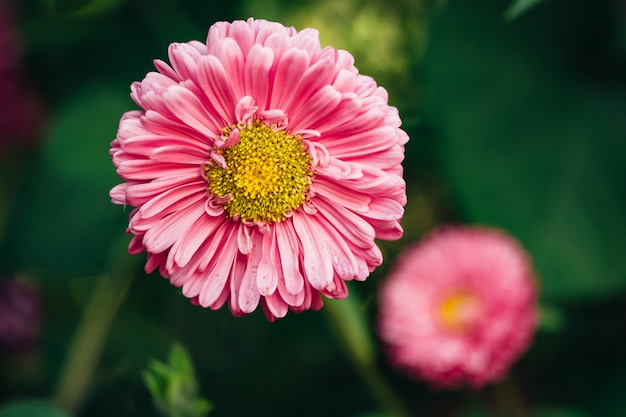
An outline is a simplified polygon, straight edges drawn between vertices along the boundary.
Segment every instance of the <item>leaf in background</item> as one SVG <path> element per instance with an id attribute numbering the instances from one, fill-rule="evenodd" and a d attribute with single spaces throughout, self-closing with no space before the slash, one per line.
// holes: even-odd
<path id="1" fill-rule="evenodd" d="M 510 5 L 505 14 L 505 18 L 509 21 L 514 20 L 530 10 L 533 7 L 540 3 L 541 3 L 547 0 L 514 0 Z"/>
<path id="2" fill-rule="evenodd" d="M 545 61 L 542 56 L 522 42 L 518 27 L 502 24 L 495 11 L 464 2 L 452 2 L 435 23 L 431 46 L 425 61 L 425 82 L 429 89 L 429 109 L 440 128 L 441 155 L 444 172 L 468 221 L 502 227 L 518 237 L 532 255 L 541 283 L 542 295 L 550 299 L 582 299 L 602 296 L 626 289 L 626 215 L 626 202 L 624 169 L 626 126 L 623 121 L 626 105 L 623 99 L 609 96 L 607 92 L 591 94 L 567 77 L 563 68 Z"/>
<path id="3" fill-rule="evenodd" d="M 81 18 L 97 15 L 107 12 L 122 4 L 122 0 L 48 0 L 49 7 L 51 10 L 64 17 Z"/>
<path id="4" fill-rule="evenodd" d="M 567 324 L 566 314 L 563 311 L 552 305 L 543 304 L 538 307 L 539 321 L 537 330 L 548 333 L 557 333 L 563 331 Z"/>
<path id="5" fill-rule="evenodd" d="M 142 372 L 143 380 L 151 394 L 156 407 L 163 415 L 171 417 L 202 417 L 207 415 L 213 407 L 207 400 L 198 396 L 197 384 L 192 362 L 188 352 L 180 344 L 174 344 L 170 349 L 167 363 L 151 360 L 146 370 Z"/>
<path id="6" fill-rule="evenodd" d="M 115 137 L 119 120 L 123 112 L 131 108 L 127 86 L 111 86 L 94 84 L 74 95 L 59 107 L 43 149 L 31 168 L 17 202 L 17 215 L 10 225 L 7 248 L 3 255 L 13 262 L 37 269 L 47 269 L 69 276 L 97 275 L 103 271 L 109 252 L 109 246 L 113 237 L 124 234 L 124 224 L 127 213 L 110 202 L 109 189 L 119 181 L 108 153 L 111 140 Z"/>
<path id="7" fill-rule="evenodd" d="M 22 400 L 24 401 L 15 402 L 0 408 L 0 417 L 69 417 L 69 415 L 55 407 L 54 405 L 40 400 Z"/>

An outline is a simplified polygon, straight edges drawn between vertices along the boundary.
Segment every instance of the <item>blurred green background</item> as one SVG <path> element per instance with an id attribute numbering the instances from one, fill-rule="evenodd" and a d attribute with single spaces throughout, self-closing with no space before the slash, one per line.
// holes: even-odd
<path id="1" fill-rule="evenodd" d="M 234 319 L 226 308 L 213 312 L 193 306 L 162 277 L 143 274 L 144 256 L 127 256 L 125 230 L 129 210 L 111 204 L 108 190 L 119 182 L 107 151 L 123 112 L 137 107 L 129 98 L 129 83 L 143 78 L 155 58 L 166 59 L 168 43 L 206 39 L 207 28 L 216 21 L 253 17 L 274 20 L 298 28 L 319 28 L 322 44 L 352 51 L 360 72 L 372 76 L 389 91 L 390 103 L 398 108 L 411 141 L 407 144 L 405 168 L 409 199 L 404 220 L 405 236 L 400 242 L 380 242 L 387 260 L 366 282 L 350 287 L 375 338 L 376 290 L 399 252 L 435 226 L 448 222 L 485 224 L 502 228 L 517 237 L 532 255 L 541 290 L 542 325 L 530 350 L 513 368 L 508 381 L 481 391 L 435 391 L 396 372 L 379 355 L 377 364 L 415 416 L 531 416 L 535 417 L 626 416 L 626 0 L 554 0 L 517 2 L 519 13 L 506 0 L 239 0 L 229 1 L 171 0 L 20 0 L 12 3 L 21 43 L 23 72 L 48 112 L 38 147 L 4 152 L 0 174 L 0 275 L 25 277 L 39 288 L 42 314 L 41 334 L 27 352 L 3 351 L 0 360 L 0 402 L 5 403 L 23 398 L 48 398 L 53 394 L 82 314 L 95 288 L 108 276 L 127 274 L 130 288 L 119 289 L 121 308 L 102 325 L 104 345 L 77 416 L 160 416 L 141 375 L 152 357 L 164 362 L 173 343 L 180 342 L 192 357 L 201 395 L 213 404 L 212 416 L 378 416 L 381 409 L 345 354 L 323 311 L 294 314 L 270 324 L 260 312 Z"/>

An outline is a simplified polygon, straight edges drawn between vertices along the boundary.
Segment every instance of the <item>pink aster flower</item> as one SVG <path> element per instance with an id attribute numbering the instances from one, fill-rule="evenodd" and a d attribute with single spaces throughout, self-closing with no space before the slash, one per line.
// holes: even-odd
<path id="1" fill-rule="evenodd" d="M 466 385 L 476 388 L 503 378 L 511 365 L 528 347 L 536 326 L 535 302 L 536 298 L 534 280 L 529 259 L 515 240 L 500 231 L 475 227 L 449 227 L 435 233 L 418 244 L 409 248 L 400 258 L 381 289 L 379 301 L 380 312 L 379 329 L 380 336 L 387 349 L 391 362 L 416 377 L 427 380 L 440 387 L 455 387 Z"/>
<path id="2" fill-rule="evenodd" d="M 212 309 L 220 308 L 227 300 L 234 315 L 250 314 L 260 302 L 269 320 L 284 316 L 290 308 L 295 312 L 322 307 L 320 294 L 333 299 L 347 297 L 346 280 L 364 280 L 383 259 L 374 239 L 398 239 L 403 232 L 399 224 L 406 198 L 401 164 L 408 135 L 400 129 L 401 122 L 396 109 L 388 105 L 387 92 L 371 78 L 359 74 L 349 52 L 321 46 L 316 29 L 297 31 L 272 22 L 251 19 L 242 21 L 216 23 L 209 30 L 206 42 L 173 43 L 168 50 L 171 66 L 160 60 L 154 61 L 157 72 L 150 72 L 142 81 L 133 83 L 131 97 L 142 109 L 124 114 L 110 152 L 119 175 L 125 182 L 111 189 L 112 202 L 136 207 L 130 214 L 128 232 L 134 234 L 129 247 L 131 253 L 147 252 L 146 272 L 156 269 L 193 302 Z"/>

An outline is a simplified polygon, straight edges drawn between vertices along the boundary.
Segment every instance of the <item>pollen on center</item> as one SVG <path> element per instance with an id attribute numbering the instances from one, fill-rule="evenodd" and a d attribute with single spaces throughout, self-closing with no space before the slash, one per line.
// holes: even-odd
<path id="1" fill-rule="evenodd" d="M 225 212 L 231 217 L 237 217 L 244 221 L 278 222 L 284 220 L 289 213 L 302 205 L 306 198 L 312 175 L 310 157 L 300 137 L 296 135 L 291 135 L 283 130 L 275 131 L 257 119 L 248 126 L 241 129 L 239 141 L 234 145 L 217 151 L 224 157 L 227 168 L 223 168 L 217 164 L 208 164 L 204 171 L 209 183 L 209 191 L 214 195 L 220 197 L 230 195 L 229 201 L 224 204 Z"/>
<path id="2" fill-rule="evenodd" d="M 438 324 L 445 330 L 454 333 L 465 333 L 471 329 L 475 324 L 480 313 L 481 309 L 481 301 L 477 294 L 467 291 L 456 291 L 449 294 L 442 299 L 437 307 L 436 313 Z"/>

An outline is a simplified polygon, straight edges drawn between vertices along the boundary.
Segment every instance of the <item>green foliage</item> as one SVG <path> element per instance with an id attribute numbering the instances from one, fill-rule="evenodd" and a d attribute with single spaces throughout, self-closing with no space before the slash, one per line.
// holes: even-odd
<path id="1" fill-rule="evenodd" d="M 0 417 L 69 417 L 69 415 L 55 407 L 55 406 L 42 400 L 22 400 L 4 406 L 0 408 Z"/>
<path id="2" fill-rule="evenodd" d="M 173 344 L 170 350 L 167 363 L 151 360 L 147 368 L 142 374 L 143 380 L 151 394 L 156 407 L 165 417 L 202 417 L 207 415 L 213 407 L 208 401 L 198 396 L 197 384 L 192 362 L 188 353 L 180 344 Z"/>
<path id="3" fill-rule="evenodd" d="M 117 123 L 123 112 L 129 108 L 128 87 L 95 84 L 73 94 L 58 109 L 38 160 L 29 172 L 28 178 L 17 203 L 21 208 L 10 229 L 12 243 L 8 249 L 8 253 L 14 262 L 27 264 L 30 268 L 49 269 L 70 277 L 100 274 L 104 268 L 112 237 L 124 230 L 123 221 L 127 215 L 122 208 L 112 205 L 108 193 L 111 187 L 118 182 L 114 168 L 108 155 L 109 144 L 115 136 Z"/>
<path id="4" fill-rule="evenodd" d="M 540 3 L 547 0 L 514 0 L 510 5 L 505 14 L 505 18 L 510 21 L 516 19 Z"/>
<path id="5" fill-rule="evenodd" d="M 600 297 L 626 289 L 626 257 L 622 254 L 626 243 L 626 199 L 623 190 L 626 184 L 623 170 L 626 130 L 623 120 L 626 104 L 611 91 L 593 91 L 578 83 L 558 61 L 539 58 L 553 52 L 532 49 L 541 39 L 523 42 L 518 30 L 504 24 L 486 9 L 464 2 L 452 2 L 435 25 L 430 49 L 426 58 L 425 81 L 429 91 L 430 115 L 439 126 L 443 170 L 452 187 L 467 221 L 502 227 L 518 237 L 533 257 L 543 296 L 549 299 L 567 300 Z M 467 27 L 462 37 L 458 36 L 458 27 Z M 543 35 L 524 32 L 526 37 Z"/>
<path id="6" fill-rule="evenodd" d="M 48 3 L 51 10 L 62 16 L 76 18 L 82 18 L 100 14 L 111 10 L 123 3 L 123 0 L 48 0 Z"/>
<path id="7" fill-rule="evenodd" d="M 554 306 L 548 305 L 540 305 L 539 308 L 539 319 L 538 330 L 546 332 L 558 332 L 563 330 L 567 324 L 565 315 L 563 311 Z"/>

